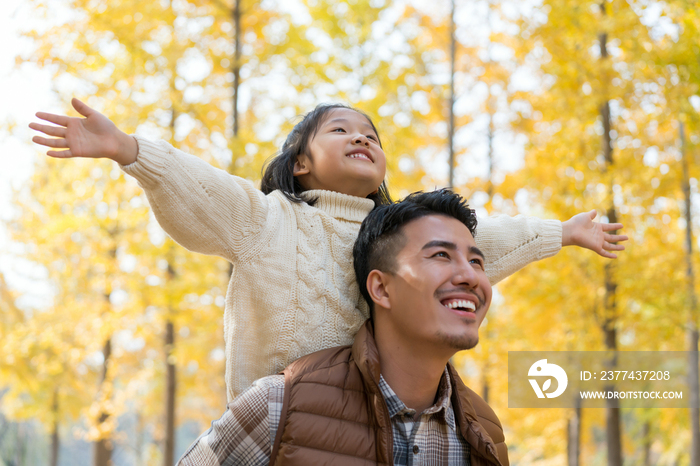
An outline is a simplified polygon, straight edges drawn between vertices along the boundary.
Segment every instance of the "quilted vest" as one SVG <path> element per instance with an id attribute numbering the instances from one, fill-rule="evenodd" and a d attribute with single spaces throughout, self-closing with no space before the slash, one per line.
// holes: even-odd
<path id="1" fill-rule="evenodd" d="M 301 358 L 291 364 L 282 372 L 285 376 L 284 400 L 278 429 L 271 454 L 271 466 L 302 465 L 338 465 L 359 466 L 393 465 L 393 431 L 388 409 L 378 385 L 380 374 L 379 356 L 374 340 L 371 322 L 367 321 L 357 334 L 353 345 L 323 350 Z M 471 446 L 471 466 L 495 465 L 509 466 L 503 428 L 493 410 L 475 393 L 465 386 L 452 366 L 447 365 L 452 385 L 452 405 L 457 423 L 463 437 Z"/>

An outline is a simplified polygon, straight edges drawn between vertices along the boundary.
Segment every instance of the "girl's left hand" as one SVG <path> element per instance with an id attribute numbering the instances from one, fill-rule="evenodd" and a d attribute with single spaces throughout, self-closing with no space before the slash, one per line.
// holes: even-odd
<path id="1" fill-rule="evenodd" d="M 621 251 L 625 249 L 624 245 L 614 244 L 615 243 L 628 240 L 627 235 L 619 235 L 607 233 L 623 228 L 621 223 L 607 224 L 593 221 L 597 214 L 596 210 L 591 210 L 593 211 L 581 213 L 562 223 L 562 246 L 566 246 L 573 245 L 589 249 L 604 257 L 614 259 L 618 256 L 610 251 Z"/>

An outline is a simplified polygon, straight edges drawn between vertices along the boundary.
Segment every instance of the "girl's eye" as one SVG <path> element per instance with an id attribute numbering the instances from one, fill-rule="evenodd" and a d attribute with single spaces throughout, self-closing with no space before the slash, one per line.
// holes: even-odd
<path id="1" fill-rule="evenodd" d="M 367 135 L 366 137 L 369 139 L 374 140 L 372 141 L 378 142 L 378 138 L 376 136 L 372 135 Z"/>
<path id="2" fill-rule="evenodd" d="M 331 131 L 333 132 L 345 132 L 344 128 L 336 128 Z"/>

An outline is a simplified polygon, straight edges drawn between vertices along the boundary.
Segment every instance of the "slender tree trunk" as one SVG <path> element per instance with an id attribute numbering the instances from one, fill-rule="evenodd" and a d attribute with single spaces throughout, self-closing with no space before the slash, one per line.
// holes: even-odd
<path id="1" fill-rule="evenodd" d="M 241 44 L 241 10 L 240 6 L 241 0 L 236 0 L 232 14 L 234 26 L 234 56 L 232 72 L 234 76 L 233 89 L 233 135 L 235 139 L 238 136 L 239 128 L 238 105 L 240 80 Z"/>
<path id="2" fill-rule="evenodd" d="M 608 466 L 622 466 L 622 461 L 621 424 L 619 403 L 619 399 L 606 399 L 606 419 L 607 441 L 607 450 Z M 606 349 L 612 351 L 616 351 L 616 330 L 614 326 L 614 318 L 606 323 L 605 336 Z M 616 358 L 614 357 L 609 363 L 608 370 L 614 370 L 616 363 Z M 606 290 L 609 284 L 615 285 L 614 282 L 606 272 Z M 614 385 L 604 387 L 606 391 L 615 389 Z"/>
<path id="3" fill-rule="evenodd" d="M 605 266 L 605 295 L 603 328 L 606 350 L 617 351 L 616 338 L 617 309 L 616 297 L 617 283 L 613 274 L 614 265 L 609 261 Z M 606 406 L 607 450 L 608 466 L 622 466 L 622 441 L 619 399 L 606 399 Z M 605 171 L 612 174 L 613 166 L 613 146 L 611 138 L 611 118 L 610 105 L 606 92 L 600 109 L 603 125 L 603 137 L 602 146 L 606 162 Z M 605 63 L 609 57 L 607 49 L 607 33 L 603 32 L 599 36 L 601 63 Z M 610 223 L 617 223 L 616 209 L 612 200 L 612 188 L 611 191 L 611 198 L 607 214 Z M 606 15 L 605 3 L 600 3 L 601 14 Z M 610 363 L 615 364 L 615 359 Z M 608 78 L 604 77 L 604 81 Z"/>
<path id="4" fill-rule="evenodd" d="M 689 164 L 686 152 L 684 128 L 682 121 L 679 126 L 679 133 L 681 142 L 682 170 L 683 178 L 682 185 L 685 201 L 686 237 L 686 268 L 687 290 L 689 305 L 687 327 L 687 340 L 689 356 L 688 363 L 688 382 L 690 394 L 691 448 L 691 466 L 700 466 L 700 391 L 698 347 L 700 336 L 697 323 L 698 302 L 694 284 L 694 273 L 692 261 L 693 249 L 692 216 L 692 204 L 689 180 Z"/>
<path id="5" fill-rule="evenodd" d="M 165 425 L 166 434 L 165 439 L 164 466 L 172 466 L 175 461 L 174 457 L 175 437 L 175 406 L 176 384 L 176 367 L 174 362 L 171 357 L 174 346 L 174 327 L 172 321 L 166 321 L 165 345 L 166 367 L 166 386 L 165 409 L 166 416 Z"/>
<path id="6" fill-rule="evenodd" d="M 233 83 L 233 100 L 232 104 L 233 126 L 233 132 L 234 144 L 238 142 L 234 140 L 238 137 L 240 127 L 238 108 L 240 81 L 241 53 L 241 39 L 242 35 L 241 26 L 241 0 L 235 0 L 235 4 L 232 13 L 232 17 L 234 29 L 234 58 L 232 66 L 232 70 L 234 78 Z M 234 147 L 232 151 L 232 159 L 227 171 L 231 174 L 235 174 L 237 154 L 237 148 Z M 229 262 L 227 278 L 229 280 L 233 272 L 233 264 Z"/>
<path id="7" fill-rule="evenodd" d="M 493 146 L 494 140 L 494 130 L 493 119 L 494 117 L 493 110 L 490 105 L 489 103 L 488 143 L 488 179 L 487 194 L 491 202 L 494 190 L 493 178 L 494 166 L 495 165 L 494 160 Z M 489 100 L 491 99 L 490 92 L 489 94 Z"/>
<path id="8" fill-rule="evenodd" d="M 606 413 L 607 447 L 608 466 L 622 466 L 622 435 L 619 400 L 615 398 L 613 399 L 606 399 Z M 616 329 L 617 315 L 616 296 L 617 284 L 613 276 L 613 265 L 609 263 L 605 265 L 605 310 L 606 316 L 603 330 L 604 334 L 606 349 L 610 351 L 617 351 L 617 334 Z M 616 223 L 617 219 L 614 207 L 611 207 L 608 211 L 608 216 L 610 223 Z M 615 370 L 616 364 L 616 356 L 609 363 L 609 370 Z M 614 385 L 606 387 L 606 390 L 614 390 Z"/>
<path id="9" fill-rule="evenodd" d="M 93 451 L 93 466 L 112 466 L 112 461 L 113 445 L 111 440 L 108 436 L 107 438 L 100 438 L 95 443 Z M 108 377 L 108 371 L 111 364 L 111 356 L 112 350 L 111 335 L 106 338 L 103 348 L 103 368 L 99 384 L 98 394 L 106 390 L 108 393 L 102 393 L 100 397 L 111 397 L 111 387 L 106 384 Z M 108 232 L 114 244 L 109 253 L 114 266 L 117 262 L 117 255 L 116 236 L 118 233 L 118 228 L 108 231 Z M 104 296 L 104 307 L 103 316 L 110 312 L 111 304 L 110 298 L 112 291 L 111 285 L 107 279 L 106 289 Z M 98 419 L 98 426 L 101 426 L 109 419 L 110 413 L 102 411 Z M 108 273 L 104 278 L 108 278 L 110 274 Z"/>
<path id="10" fill-rule="evenodd" d="M 487 159 L 488 167 L 487 192 L 489 199 L 491 203 L 494 190 L 493 176 L 495 163 L 494 156 L 494 138 L 495 134 L 494 123 L 495 106 L 493 100 L 493 96 L 491 92 L 491 86 L 487 84 L 487 93 L 486 108 L 488 116 L 487 139 L 487 146 L 488 150 Z M 488 0 L 487 18 L 487 22 L 489 30 L 489 35 L 493 32 L 492 19 L 492 5 L 491 0 Z M 489 39 L 487 46 L 487 63 L 489 67 L 492 63 L 491 42 Z"/>
<path id="11" fill-rule="evenodd" d="M 488 377 L 489 369 L 488 358 L 484 364 L 482 372 L 482 396 L 483 400 L 487 403 L 489 402 L 489 384 Z"/>
<path id="12" fill-rule="evenodd" d="M 573 416 L 568 420 L 567 427 L 567 466 L 580 466 L 580 448 L 581 426 L 582 410 L 580 400 L 577 400 L 577 404 L 573 411 Z"/>
<path id="13" fill-rule="evenodd" d="M 699 377 L 698 366 L 700 362 L 698 355 L 698 348 L 700 340 L 700 333 L 696 327 L 687 330 L 687 337 L 689 350 L 688 371 L 690 394 L 691 398 L 690 403 L 690 415 L 692 428 L 691 447 L 691 466 L 700 466 L 700 411 L 699 413 L 700 400 L 698 395 L 700 390 L 698 377 Z M 693 319 L 693 323 L 697 322 Z"/>
<path id="14" fill-rule="evenodd" d="M 110 466 L 113 447 L 111 440 L 108 438 L 98 439 L 94 446 L 93 466 Z M 100 382 L 100 385 L 103 386 L 107 378 L 108 367 L 111 355 L 111 341 L 109 338 L 104 342 L 103 353 L 104 357 L 103 370 Z M 98 420 L 98 424 L 103 424 L 109 417 L 108 413 L 102 412 Z"/>
<path id="15" fill-rule="evenodd" d="M 144 430 L 144 423 L 143 418 L 138 409 L 135 414 L 136 418 L 136 430 L 135 449 L 135 453 L 136 459 L 135 466 L 142 466 L 143 462 Z"/>
<path id="16" fill-rule="evenodd" d="M 25 423 L 19 423 L 17 431 L 17 443 L 15 453 L 15 464 L 19 466 L 24 466 L 25 462 L 27 447 L 27 438 L 26 427 Z"/>
<path id="17" fill-rule="evenodd" d="M 643 455 L 642 462 L 643 460 L 643 466 L 651 466 L 651 424 L 649 420 L 646 420 L 643 425 L 642 433 Z"/>
<path id="18" fill-rule="evenodd" d="M 50 466 L 58 466 L 59 445 L 59 417 L 58 394 L 58 389 L 54 389 L 52 405 L 53 422 L 52 429 L 51 437 L 50 458 Z"/>
<path id="19" fill-rule="evenodd" d="M 455 126 L 454 117 L 454 110 L 455 98 L 454 94 L 455 68 L 456 41 L 455 32 L 455 23 L 454 19 L 455 13 L 455 0 L 451 0 L 450 27 L 450 81 L 449 100 L 448 104 L 449 108 L 448 137 L 449 165 L 448 188 L 454 189 L 454 170 L 455 166 L 454 141 Z"/>
<path id="20" fill-rule="evenodd" d="M 165 390 L 165 428 L 163 444 L 163 466 L 172 466 L 175 462 L 174 454 L 175 444 L 175 425 L 176 409 L 175 405 L 176 391 L 176 367 L 172 357 L 172 353 L 174 346 L 174 326 L 172 320 L 172 306 L 168 303 L 167 316 L 165 328 L 165 350 L 164 354 L 165 358 L 166 373 Z M 171 284 L 176 275 L 175 271 L 172 265 L 173 261 L 170 257 L 172 249 L 172 245 L 168 253 L 167 277 L 168 284 Z M 170 124 L 172 137 L 174 138 L 175 130 L 175 122 L 178 115 L 173 104 Z M 170 291 L 171 286 L 165 288 Z M 171 85 L 174 90 L 174 81 Z"/>

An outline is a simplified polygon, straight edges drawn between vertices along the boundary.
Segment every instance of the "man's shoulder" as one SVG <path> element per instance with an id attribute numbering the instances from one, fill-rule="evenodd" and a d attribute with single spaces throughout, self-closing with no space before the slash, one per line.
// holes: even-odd
<path id="1" fill-rule="evenodd" d="M 465 385 L 463 386 L 465 388 L 479 421 L 487 431 L 495 443 L 499 443 L 505 441 L 502 424 L 495 412 L 490 406 L 482 397 Z"/>
<path id="2" fill-rule="evenodd" d="M 299 377 L 325 370 L 337 366 L 342 366 L 348 363 L 351 359 L 352 346 L 339 346 L 318 351 L 302 357 L 293 362 L 283 370 L 283 373 L 288 374 L 295 380 Z"/>
<path id="3" fill-rule="evenodd" d="M 284 375 L 278 374 L 273 374 L 275 375 L 268 376 L 255 380 L 250 387 L 246 389 L 229 403 L 230 405 L 238 401 L 253 398 L 255 398 L 266 395 L 272 390 L 284 389 Z"/>
<path id="4" fill-rule="evenodd" d="M 262 391 L 284 387 L 284 376 L 279 374 L 276 374 L 268 376 L 255 380 L 249 390 L 252 389 L 259 391 Z"/>
<path id="5" fill-rule="evenodd" d="M 254 413 L 258 417 L 262 417 L 268 415 L 268 404 L 273 396 L 282 400 L 285 381 L 283 375 L 272 375 L 258 379 L 248 388 L 231 401 L 228 405 L 229 410 L 234 413 Z"/>

